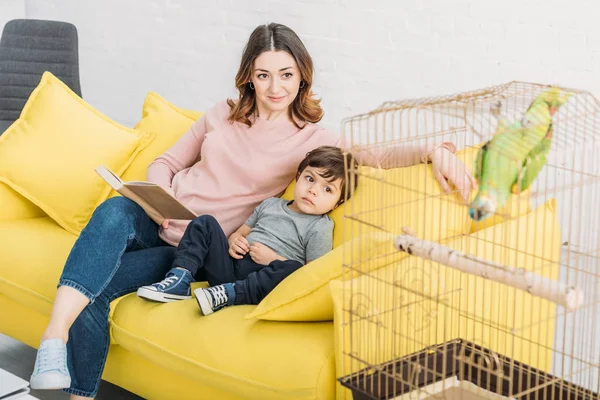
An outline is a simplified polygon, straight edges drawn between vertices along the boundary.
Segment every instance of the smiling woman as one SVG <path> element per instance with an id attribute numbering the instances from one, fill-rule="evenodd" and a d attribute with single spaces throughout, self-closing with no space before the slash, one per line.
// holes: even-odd
<path id="1" fill-rule="evenodd" d="M 257 27 L 251 35 L 243 53 L 236 79 L 236 86 L 239 91 L 239 101 L 227 100 L 232 112 L 229 117 L 230 122 L 238 121 L 251 126 L 250 117 L 254 114 L 263 119 L 272 120 L 286 115 L 298 128 L 302 128 L 305 122 L 315 123 L 320 121 L 323 115 L 319 100 L 314 98 L 312 93 L 313 63 L 311 56 L 296 33 L 284 25 L 272 23 Z"/>

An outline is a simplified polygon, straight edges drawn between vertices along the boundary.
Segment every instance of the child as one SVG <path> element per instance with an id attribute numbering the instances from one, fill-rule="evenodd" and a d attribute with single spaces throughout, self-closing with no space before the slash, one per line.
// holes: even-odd
<path id="1" fill-rule="evenodd" d="M 280 282 L 303 265 L 320 257 L 332 249 L 333 221 L 325 214 L 344 202 L 346 191 L 349 198 L 356 186 L 356 178 L 347 191 L 344 166 L 351 168 L 357 164 L 354 158 L 336 147 L 322 146 L 308 153 L 298 168 L 293 202 L 277 198 L 270 198 L 263 201 L 243 225 L 227 239 L 215 217 L 206 214 L 196 218 L 190 222 L 178 246 L 172 268 L 161 282 L 139 288 L 137 293 L 139 297 L 160 302 L 166 302 L 191 298 L 190 284 L 195 278 L 202 281 L 207 280 L 212 287 L 193 291 L 203 314 L 208 315 L 226 306 L 244 304 L 257 304 Z"/>

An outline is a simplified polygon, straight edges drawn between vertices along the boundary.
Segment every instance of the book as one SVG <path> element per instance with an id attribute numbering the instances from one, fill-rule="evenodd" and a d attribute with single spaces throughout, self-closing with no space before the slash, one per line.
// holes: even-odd
<path id="1" fill-rule="evenodd" d="M 198 216 L 184 205 L 158 184 L 142 181 L 137 181 L 125 182 L 109 169 L 102 165 L 95 169 L 95 170 L 112 188 L 123 196 L 135 202 L 143 208 L 151 219 L 160 225 L 165 219 L 184 220 L 190 220 Z"/>

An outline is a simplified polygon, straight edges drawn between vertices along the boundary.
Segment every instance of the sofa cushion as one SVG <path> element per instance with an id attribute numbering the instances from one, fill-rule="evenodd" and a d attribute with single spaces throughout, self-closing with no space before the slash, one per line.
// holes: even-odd
<path id="1" fill-rule="evenodd" d="M 168 369 L 204 384 L 224 389 L 231 393 L 231 398 L 265 399 L 333 399 L 335 382 L 332 323 L 289 323 L 248 320 L 243 317 L 254 306 L 239 306 L 227 308 L 207 317 L 201 316 L 196 300 L 191 300 L 162 304 L 145 301 L 132 294 L 123 298 L 116 308 L 111 323 L 113 337 L 122 347 Z"/>
<path id="2" fill-rule="evenodd" d="M 372 232 L 353 239 L 337 247 L 320 258 L 297 270 L 284 280 L 249 313 L 245 318 L 255 318 L 274 321 L 331 321 L 333 317 L 333 305 L 328 285 L 330 280 L 341 279 L 345 271 L 344 280 L 357 276 L 359 272 L 364 273 L 377 269 L 406 257 L 406 254 L 398 252 L 393 246 L 394 235 L 386 232 Z M 353 272 L 343 270 L 342 264 L 353 259 Z"/>
<path id="3" fill-rule="evenodd" d="M 55 295 L 57 283 L 62 271 L 66 259 L 77 237 L 64 230 L 54 221 L 48 217 L 21 220 L 0 221 L 0 293 L 18 302 L 43 314 L 49 315 Z"/>
<path id="4" fill-rule="evenodd" d="M 148 166 L 157 157 L 161 155 L 169 149 L 184 133 L 188 131 L 192 124 L 201 117 L 203 113 L 180 109 L 154 92 L 149 92 L 146 97 L 142 109 L 142 119 L 135 125 L 134 129 L 141 132 L 151 132 L 155 134 L 155 139 L 144 149 L 139 154 L 123 174 L 122 179 L 126 181 L 141 180 L 145 180 Z"/>
<path id="5" fill-rule="evenodd" d="M 15 191 L 10 187 L 4 183 L 0 182 L 0 221 L 22 219 L 41 217 L 46 215 L 41 209 Z"/>
<path id="6" fill-rule="evenodd" d="M 109 196 L 110 188 L 93 170 L 103 163 L 120 176 L 137 155 L 153 137 L 119 125 L 91 107 L 54 76 L 46 72 L 37 88 L 32 93 L 19 118 L 0 138 L 0 180 L 37 205 L 69 232 L 78 234 L 88 221 L 96 207 Z"/>

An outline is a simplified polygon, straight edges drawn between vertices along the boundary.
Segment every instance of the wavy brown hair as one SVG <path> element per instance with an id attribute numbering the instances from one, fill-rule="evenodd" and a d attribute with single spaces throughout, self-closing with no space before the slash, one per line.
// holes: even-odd
<path id="1" fill-rule="evenodd" d="M 293 57 L 300 71 L 301 87 L 294 101 L 288 108 L 288 116 L 300 130 L 303 126 L 298 123 L 307 122 L 315 123 L 321 120 L 323 116 L 323 111 L 320 105 L 320 100 L 313 97 L 312 89 L 313 77 L 313 64 L 312 59 L 301 40 L 294 31 L 282 24 L 270 23 L 271 24 L 258 26 L 252 33 L 244 49 L 239 69 L 236 75 L 235 83 L 239 93 L 239 97 L 237 101 L 230 99 L 226 100 L 231 110 L 228 119 L 229 123 L 238 122 L 252 126 L 252 121 L 248 118 L 256 113 L 256 99 L 255 92 L 250 86 L 255 60 L 265 51 L 285 51 Z"/>

